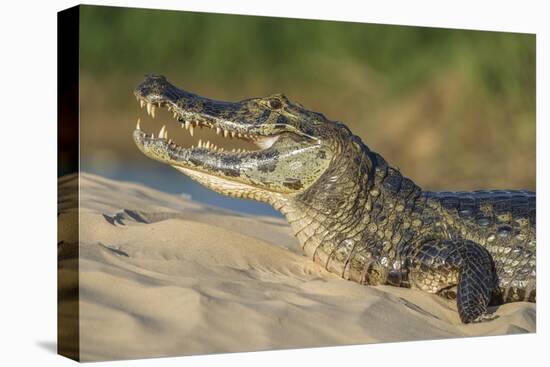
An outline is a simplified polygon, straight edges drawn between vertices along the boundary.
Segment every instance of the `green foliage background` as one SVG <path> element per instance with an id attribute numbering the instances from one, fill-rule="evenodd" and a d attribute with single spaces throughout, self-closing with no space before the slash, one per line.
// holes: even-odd
<path id="1" fill-rule="evenodd" d="M 146 73 L 165 74 L 175 85 L 212 98 L 233 100 L 282 92 L 311 109 L 322 112 L 330 118 L 343 121 L 372 148 L 379 152 L 422 186 L 432 189 L 473 189 L 486 187 L 535 188 L 535 35 L 292 19 L 103 7 L 83 6 L 81 12 L 81 91 L 84 149 L 91 170 L 101 170 L 107 160 L 118 164 L 108 169 L 123 169 L 127 161 L 139 164 L 150 164 L 137 151 L 128 137 L 140 112 L 136 107 L 131 91 Z"/>

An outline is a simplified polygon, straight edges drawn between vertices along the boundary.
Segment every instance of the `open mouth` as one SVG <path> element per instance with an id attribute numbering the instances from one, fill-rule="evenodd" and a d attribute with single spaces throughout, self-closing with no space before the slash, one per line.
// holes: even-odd
<path id="1" fill-rule="evenodd" d="M 196 113 L 184 110 L 172 101 L 160 101 L 152 102 L 141 96 L 135 95 L 141 108 L 146 110 L 147 114 L 153 119 L 159 115 L 159 111 L 166 110 L 177 123 L 175 131 L 171 129 L 170 138 L 167 125 L 162 125 L 157 134 L 145 132 L 140 119 L 137 120 L 136 129 L 133 136 L 138 138 L 143 146 L 154 145 L 175 153 L 185 151 L 199 151 L 218 154 L 232 154 L 236 155 L 249 153 L 270 148 L 279 139 L 279 134 L 268 136 L 261 136 L 245 132 L 243 128 L 230 121 L 224 121 Z"/>

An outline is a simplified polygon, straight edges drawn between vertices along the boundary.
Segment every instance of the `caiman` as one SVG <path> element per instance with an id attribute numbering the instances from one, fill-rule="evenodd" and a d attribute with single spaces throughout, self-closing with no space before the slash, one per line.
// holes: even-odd
<path id="1" fill-rule="evenodd" d="M 459 317 L 464 324 L 496 318 L 489 310 L 489 306 L 516 301 L 536 302 L 536 197 L 534 192 L 515 190 L 487 190 L 467 192 L 426 192 L 386 162 L 383 157 L 370 149 L 341 122 L 329 120 L 321 113 L 310 111 L 281 94 L 232 102 L 217 101 L 177 88 L 160 75 L 149 75 L 133 91 L 139 102 L 153 118 L 157 108 L 165 108 L 172 113 L 177 125 L 193 136 L 197 128 L 207 128 L 227 139 L 238 139 L 254 143 L 255 150 L 226 150 L 207 141 L 185 147 L 170 140 L 164 125 L 156 137 L 141 130 L 139 120 L 133 135 L 134 142 L 146 156 L 171 166 L 217 193 L 269 203 L 286 217 L 305 255 L 342 278 L 370 285 L 389 285 L 414 288 L 456 300 Z"/>

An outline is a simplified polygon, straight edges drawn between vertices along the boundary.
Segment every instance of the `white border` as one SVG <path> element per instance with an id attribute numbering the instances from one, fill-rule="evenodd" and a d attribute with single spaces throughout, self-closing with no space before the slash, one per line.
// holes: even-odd
<path id="1" fill-rule="evenodd" d="M 73 1 L 12 1 L 3 3 L 0 23 L 2 72 L 0 87 L 2 106 L 1 122 L 5 124 L 0 145 L 2 191 L 0 249 L 0 305 L 1 365 L 62 366 L 74 363 L 58 356 L 45 346 L 56 339 L 56 113 L 56 11 L 75 5 Z M 402 1 L 369 2 L 340 0 L 327 2 L 274 0 L 266 1 L 137 1 L 94 1 L 95 4 L 187 10 L 224 13 L 261 15 L 459 28 L 537 33 L 537 169 L 539 241 L 538 254 L 538 331 L 536 335 L 475 338 L 313 349 L 98 363 L 93 365 L 148 366 L 216 366 L 222 364 L 232 366 L 337 365 L 408 366 L 538 366 L 548 344 L 542 341 L 548 336 L 548 319 L 545 312 L 548 276 L 543 264 L 548 264 L 548 227 L 545 222 L 550 202 L 546 193 L 550 187 L 545 167 L 549 147 L 542 143 L 548 139 L 549 66 L 549 35 L 545 17 L 544 1 Z"/>

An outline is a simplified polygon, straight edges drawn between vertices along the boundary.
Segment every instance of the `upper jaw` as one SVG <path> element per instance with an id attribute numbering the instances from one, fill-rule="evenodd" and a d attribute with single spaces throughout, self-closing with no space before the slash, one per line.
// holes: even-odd
<path id="1" fill-rule="evenodd" d="M 160 93 L 146 94 L 144 88 L 137 87 L 134 93 L 141 108 L 146 110 L 147 114 L 154 119 L 159 109 L 164 108 L 171 112 L 174 119 L 193 136 L 196 128 L 209 128 L 225 138 L 237 138 L 250 141 L 259 141 L 264 137 L 275 136 L 277 133 L 270 134 L 252 124 L 252 121 L 240 121 L 236 113 L 242 107 L 238 101 L 234 103 L 211 100 L 185 91 L 170 85 Z"/>
<path id="2" fill-rule="evenodd" d="M 237 102 L 228 102 L 209 99 L 179 88 L 171 84 L 162 75 L 149 75 L 135 88 L 134 93 L 141 107 L 146 109 L 149 115 L 154 118 L 157 110 L 164 107 L 170 111 L 175 119 L 193 134 L 194 127 L 209 127 L 225 137 L 235 137 L 247 140 L 258 140 L 264 137 L 272 137 L 287 132 L 299 135 L 306 139 L 319 140 L 314 136 L 302 131 L 286 118 L 280 123 L 277 114 L 273 114 L 269 109 L 260 107 L 250 99 Z"/>
<path id="3" fill-rule="evenodd" d="M 204 114 L 200 114 L 183 109 L 176 103 L 172 101 L 165 101 L 151 102 L 146 98 L 135 95 L 141 108 L 145 108 L 147 114 L 154 119 L 156 116 L 156 111 L 160 108 L 165 107 L 168 111 L 172 113 L 174 119 L 179 122 L 181 127 L 184 128 L 190 132 L 191 136 L 194 136 L 194 132 L 196 128 L 201 128 L 206 127 L 214 130 L 217 135 L 221 135 L 225 138 L 239 138 L 249 140 L 253 140 L 261 136 L 240 132 L 246 129 L 243 128 L 237 129 L 231 128 L 233 124 L 215 117 Z"/>

